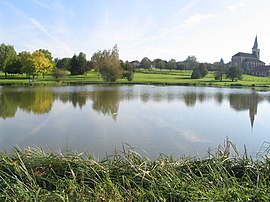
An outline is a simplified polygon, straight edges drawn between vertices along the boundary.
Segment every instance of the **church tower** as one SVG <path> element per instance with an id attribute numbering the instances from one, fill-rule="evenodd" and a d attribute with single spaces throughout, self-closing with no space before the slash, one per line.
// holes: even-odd
<path id="1" fill-rule="evenodd" d="M 252 55 L 256 56 L 257 59 L 261 58 L 260 57 L 260 49 L 258 49 L 257 34 L 254 42 L 254 45 L 252 49 Z"/>

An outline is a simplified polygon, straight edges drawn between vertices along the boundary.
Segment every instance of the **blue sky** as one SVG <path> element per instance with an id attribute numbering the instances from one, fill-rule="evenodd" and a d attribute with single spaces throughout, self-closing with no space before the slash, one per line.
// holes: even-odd
<path id="1" fill-rule="evenodd" d="M 195 55 L 200 62 L 215 62 L 223 58 L 225 62 L 230 62 L 231 56 L 239 52 L 251 52 L 256 34 L 258 35 L 258 43 L 261 50 L 261 60 L 268 64 L 270 60 L 270 28 L 269 24 L 270 14 L 270 0 L 264 0 L 175 0 L 0 0 L 0 43 L 13 45 L 18 53 L 24 50 L 31 51 L 42 48 L 50 50 L 54 57 L 70 57 L 83 51 L 90 60 L 93 53 L 99 50 L 110 49 L 117 43 L 121 60 L 140 60 L 146 56 L 151 59 L 160 58 L 168 60 L 173 58 L 180 62 L 190 55 Z"/>

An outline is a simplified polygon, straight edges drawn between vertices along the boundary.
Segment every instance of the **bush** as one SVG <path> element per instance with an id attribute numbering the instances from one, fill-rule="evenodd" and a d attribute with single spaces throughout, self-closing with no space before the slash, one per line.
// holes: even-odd
<path id="1" fill-rule="evenodd" d="M 67 75 L 65 70 L 56 68 L 54 68 L 52 72 L 52 75 L 56 81 L 59 81 L 65 77 L 67 76 L 65 75 Z"/>

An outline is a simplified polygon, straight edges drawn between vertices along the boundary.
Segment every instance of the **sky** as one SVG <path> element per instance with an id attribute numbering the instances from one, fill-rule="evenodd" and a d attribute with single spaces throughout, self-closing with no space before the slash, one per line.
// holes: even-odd
<path id="1" fill-rule="evenodd" d="M 80 52 L 86 53 L 88 60 L 98 50 L 111 49 L 117 44 L 121 60 L 140 60 L 145 56 L 152 60 L 158 58 L 166 60 L 174 59 L 178 61 L 183 61 L 189 56 L 196 56 L 198 62 L 216 62 L 223 58 L 224 62 L 229 62 L 234 54 L 241 52 L 251 53 L 256 35 L 258 36 L 258 45 L 261 55 L 261 60 L 269 65 L 270 60 L 270 28 L 269 24 L 270 14 L 270 0 L 157 0 L 0 0 L 0 43 L 12 44 L 17 52 L 26 51 L 33 51 L 41 48 L 49 50 L 55 58 L 71 57 Z"/>

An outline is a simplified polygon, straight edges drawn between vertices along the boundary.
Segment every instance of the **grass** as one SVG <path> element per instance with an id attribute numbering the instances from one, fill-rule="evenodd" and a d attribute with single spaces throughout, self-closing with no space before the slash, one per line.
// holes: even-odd
<path id="1" fill-rule="evenodd" d="M 39 148 L 15 149 L 10 153 L 0 153 L 0 200 L 3 201 L 270 201 L 270 178 L 269 174 L 270 164 L 270 159 L 267 157 L 268 153 L 264 153 L 264 157 L 260 160 L 255 160 L 246 155 L 240 156 L 235 149 L 232 155 L 228 147 L 235 146 L 227 140 L 224 149 L 219 148 L 214 154 L 209 153 L 204 159 L 187 157 L 177 159 L 168 156 L 162 155 L 156 160 L 152 160 L 141 156 L 132 147 L 123 146 L 122 151 L 118 151 L 102 160 L 95 159 L 91 154 L 83 153 L 76 153 L 56 154 L 45 152 Z"/>
<path id="2" fill-rule="evenodd" d="M 270 88 L 270 77 L 259 77 L 248 75 L 243 75 L 243 79 L 233 82 L 228 79 L 223 79 L 223 81 L 218 81 L 214 80 L 214 72 L 210 72 L 205 78 L 199 79 L 190 79 L 191 71 L 167 70 L 162 70 L 154 69 L 151 71 L 141 69 L 135 72 L 134 78 L 130 83 L 125 79 L 120 79 L 115 83 L 124 84 L 147 84 L 170 85 L 188 85 L 205 86 L 228 87 L 245 87 L 260 88 L 265 90 Z M 36 79 L 33 84 L 36 85 L 62 85 L 83 84 L 100 83 L 104 83 L 100 77 L 99 79 L 97 75 L 94 71 L 90 71 L 85 75 L 69 75 L 60 82 L 56 82 L 50 75 L 45 76 L 45 78 L 40 77 Z M 0 85 L 29 85 L 29 81 L 24 75 L 14 76 L 8 76 L 8 78 L 5 78 L 4 74 L 0 72 Z"/>

